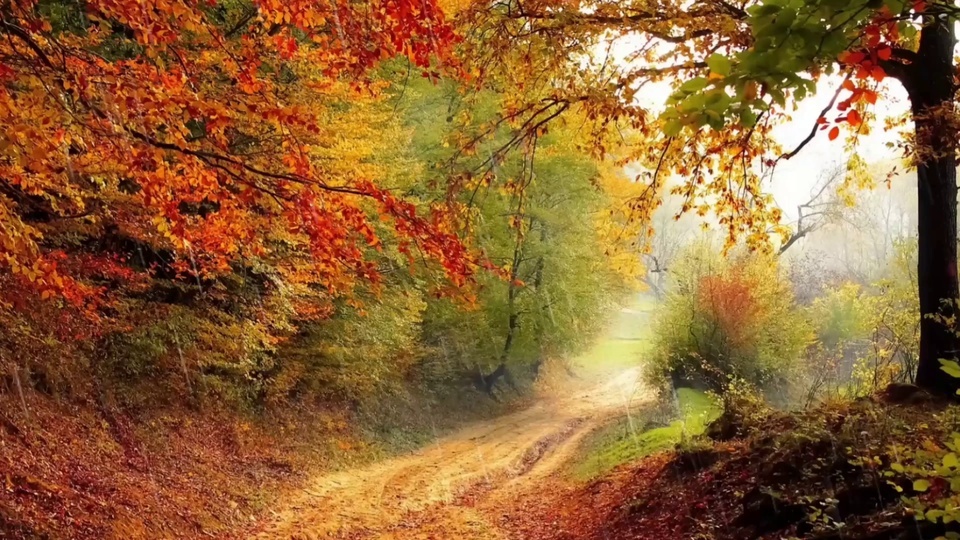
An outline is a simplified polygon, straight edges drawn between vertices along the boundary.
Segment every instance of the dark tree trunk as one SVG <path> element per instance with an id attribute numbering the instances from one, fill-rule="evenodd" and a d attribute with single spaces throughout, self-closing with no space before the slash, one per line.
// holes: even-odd
<path id="1" fill-rule="evenodd" d="M 920 45 L 915 62 L 909 68 L 908 75 L 902 79 L 911 99 L 913 115 L 917 131 L 918 165 L 918 275 L 921 320 L 919 362 L 916 380 L 918 385 L 936 393 L 953 395 L 960 382 L 952 378 L 940 369 L 939 359 L 955 359 L 960 349 L 960 340 L 953 330 L 930 316 L 940 314 L 949 317 L 957 314 L 956 306 L 948 302 L 960 298 L 957 271 L 957 235 L 956 130 L 953 126 L 954 73 L 953 53 L 956 40 L 952 20 L 944 21 L 930 21 L 922 31 Z"/>
<path id="2" fill-rule="evenodd" d="M 495 396 L 494 391 L 500 378 L 508 374 L 506 364 L 500 363 L 494 371 L 487 375 L 481 376 L 484 387 L 484 391 L 492 396 Z"/>
<path id="3" fill-rule="evenodd" d="M 510 282 L 508 286 L 508 315 L 507 332 L 497 369 L 489 375 L 481 377 L 487 394 L 496 399 L 494 392 L 497 382 L 501 377 L 520 394 L 520 391 L 508 369 L 507 365 L 518 328 L 520 315 L 516 308 L 516 300 L 519 293 L 517 282 L 523 257 L 524 238 L 522 231 L 518 229 L 514 249 L 510 274 Z"/>
<path id="4" fill-rule="evenodd" d="M 537 344 L 537 357 L 531 368 L 531 372 L 535 381 L 539 376 L 540 370 L 545 354 L 543 342 L 543 337 L 545 332 L 544 323 L 544 319 L 545 313 L 549 307 L 549 298 L 544 298 L 543 291 L 543 276 L 545 263 L 545 259 L 542 251 L 535 264 L 533 283 L 533 289 L 537 297 L 540 313 L 537 314 L 534 330 Z M 545 250 L 547 235 L 546 223 L 539 222 L 540 228 L 540 241 L 539 246 L 541 250 Z M 533 220 L 531 220 L 531 228 L 533 224 Z"/>
<path id="5" fill-rule="evenodd" d="M 519 292 L 517 282 L 519 275 L 519 270 L 522 259 L 523 249 L 523 237 L 518 233 L 517 242 L 515 246 L 508 287 L 508 320 L 507 333 L 500 359 L 500 363 L 503 364 L 507 362 L 513 343 L 516 332 L 519 326 L 519 314 L 516 310 L 516 299 Z"/>
<path id="6" fill-rule="evenodd" d="M 960 346 L 956 333 L 942 322 L 929 316 L 938 313 L 948 317 L 956 315 L 956 306 L 942 301 L 959 298 L 957 270 L 957 234 L 956 229 L 957 207 L 956 165 L 952 157 L 937 160 L 918 167 L 919 199 L 919 253 L 918 276 L 921 319 L 920 326 L 920 356 L 916 381 L 918 385 L 938 393 L 953 394 L 960 381 L 954 380 L 940 369 L 939 359 L 955 359 Z"/>

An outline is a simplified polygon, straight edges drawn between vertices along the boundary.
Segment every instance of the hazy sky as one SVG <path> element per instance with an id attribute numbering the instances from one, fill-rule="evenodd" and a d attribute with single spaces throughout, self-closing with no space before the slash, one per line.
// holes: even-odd
<path id="1" fill-rule="evenodd" d="M 843 135 L 835 141 L 828 141 L 827 131 L 817 133 L 816 137 L 796 156 L 790 160 L 780 162 L 770 183 L 766 186 L 783 208 L 789 220 L 795 217 L 797 204 L 807 201 L 821 174 L 837 166 L 845 166 L 847 159 L 844 148 Z M 886 143 L 895 139 L 895 134 L 885 132 L 883 119 L 904 114 L 909 107 L 905 92 L 896 80 L 889 78 L 878 88 L 881 98 L 874 108 L 879 120 L 871 124 L 872 134 L 861 138 L 856 150 L 868 163 L 895 160 L 898 156 L 897 150 L 886 148 Z M 818 93 L 802 102 L 797 111 L 793 112 L 791 121 L 775 129 L 774 135 L 788 151 L 797 146 L 809 133 L 820 113 L 827 104 L 841 82 L 838 77 L 823 77 L 818 85 Z M 638 96 L 638 102 L 644 106 L 656 110 L 661 109 L 670 92 L 668 83 L 646 85 Z M 625 64 L 625 58 L 641 44 L 634 37 L 620 37 L 611 51 L 617 62 Z M 835 110 L 827 115 L 832 118 L 839 112 Z"/>
<path id="2" fill-rule="evenodd" d="M 820 174 L 837 165 L 844 165 L 847 160 L 842 136 L 834 141 L 829 141 L 825 131 L 818 132 L 816 137 L 795 157 L 778 165 L 769 189 L 791 217 L 795 212 L 792 208 L 809 198 L 809 194 Z M 871 125 L 872 131 L 869 136 L 862 137 L 855 151 L 869 163 L 875 163 L 894 160 L 900 156 L 898 150 L 886 147 L 886 143 L 896 139 L 897 133 L 884 131 L 884 118 L 902 115 L 909 110 L 909 105 L 905 92 L 895 80 L 890 79 L 882 84 L 880 90 L 881 98 L 875 107 L 878 120 Z M 792 114 L 792 121 L 776 129 L 774 134 L 787 150 L 792 150 L 808 135 L 819 114 L 828 103 L 840 81 L 834 77 L 820 81 L 816 95 L 804 101 L 796 112 Z M 827 116 L 832 117 L 838 114 L 835 110 Z"/>

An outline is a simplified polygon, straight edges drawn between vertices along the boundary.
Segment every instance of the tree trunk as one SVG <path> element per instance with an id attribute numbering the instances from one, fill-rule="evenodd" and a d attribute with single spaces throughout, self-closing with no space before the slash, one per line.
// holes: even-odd
<path id="1" fill-rule="evenodd" d="M 957 205 L 956 164 L 952 157 L 929 162 L 918 167 L 919 200 L 918 275 L 921 320 L 920 325 L 920 354 L 916 384 L 938 393 L 953 394 L 960 381 L 954 380 L 940 369 L 939 359 L 956 359 L 960 343 L 954 330 L 930 316 L 938 313 L 948 317 L 957 315 L 956 306 L 943 301 L 960 298 L 957 273 Z"/>
<path id="2" fill-rule="evenodd" d="M 916 380 L 918 385 L 936 393 L 952 395 L 960 384 L 940 369 L 939 359 L 955 359 L 960 348 L 960 340 L 953 330 L 930 316 L 940 314 L 950 318 L 958 313 L 952 301 L 960 298 L 957 271 L 957 236 L 956 129 L 952 127 L 954 83 L 953 49 L 956 41 L 952 21 L 930 21 L 922 30 L 920 44 L 910 78 L 904 82 L 910 96 L 917 133 L 918 163 L 918 277 L 921 320 L 919 362 Z"/>
<path id="3" fill-rule="evenodd" d="M 547 230 L 546 224 L 541 221 L 539 221 L 540 229 L 539 246 L 541 253 L 538 257 L 535 265 L 533 283 L 533 289 L 536 295 L 539 306 L 539 313 L 536 315 L 534 327 L 535 337 L 537 345 L 537 358 L 530 368 L 535 381 L 539 376 L 539 371 L 543 361 L 545 353 L 544 349 L 543 338 L 546 331 L 544 325 L 545 314 L 549 307 L 550 298 L 544 298 L 543 283 L 543 277 L 545 262 L 545 258 L 542 250 L 546 249 Z M 531 229 L 533 224 L 533 220 L 531 220 Z"/>

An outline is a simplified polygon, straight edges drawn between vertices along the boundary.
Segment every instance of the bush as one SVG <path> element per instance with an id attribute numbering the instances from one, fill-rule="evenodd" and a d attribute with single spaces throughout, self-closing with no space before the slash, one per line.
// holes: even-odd
<path id="1" fill-rule="evenodd" d="M 683 254 L 671 270 L 673 281 L 655 325 L 654 349 L 651 377 L 658 383 L 672 380 L 675 386 L 695 386 L 723 393 L 731 380 L 742 380 L 759 388 L 782 387 L 800 373 L 804 353 L 813 340 L 813 332 L 802 311 L 796 307 L 789 281 L 782 275 L 776 258 L 758 254 L 742 254 L 725 258 L 707 244 L 699 244 Z"/>
<path id="2" fill-rule="evenodd" d="M 811 320 L 815 321 L 817 326 L 816 330 L 818 339 L 825 347 L 832 349 L 843 348 L 845 344 L 869 337 L 871 329 L 871 315 L 868 311 L 870 306 L 869 299 L 864 297 L 861 286 L 848 282 L 830 291 L 825 295 L 816 299 L 811 307 Z"/>
<path id="3" fill-rule="evenodd" d="M 895 256 L 884 270 L 883 275 L 868 286 L 847 282 L 815 300 L 809 308 L 809 319 L 815 322 L 818 344 L 809 354 L 812 371 L 812 390 L 821 395 L 831 390 L 843 395 L 866 395 L 877 391 L 894 382 L 913 382 L 919 350 L 919 311 L 915 283 L 916 246 L 914 242 L 897 243 Z"/>
<path id="4" fill-rule="evenodd" d="M 763 424 L 765 419 L 769 416 L 770 409 L 765 403 L 763 397 L 749 384 L 744 381 L 732 380 L 721 396 L 722 414 L 708 425 L 706 431 L 707 437 L 716 441 L 724 441 L 745 436 Z"/>

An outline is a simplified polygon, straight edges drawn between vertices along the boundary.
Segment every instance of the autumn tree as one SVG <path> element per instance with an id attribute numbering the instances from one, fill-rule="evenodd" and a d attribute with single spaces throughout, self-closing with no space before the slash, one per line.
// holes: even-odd
<path id="1" fill-rule="evenodd" d="M 682 213 L 683 198 L 677 196 L 665 197 L 663 203 L 652 216 L 653 237 L 646 241 L 644 257 L 647 274 L 643 280 L 658 301 L 663 301 L 668 288 L 670 270 L 677 258 L 691 241 L 695 241 L 697 231 L 704 223 L 698 223 L 695 215 Z M 638 244 L 644 246 L 644 239 L 640 238 Z"/>
<path id="2" fill-rule="evenodd" d="M 930 316 L 940 312 L 950 320 L 954 308 L 943 302 L 959 297 L 956 267 L 956 136 L 954 64 L 955 24 L 959 9 L 953 2 L 886 0 L 831 1 L 774 0 L 738 2 L 720 0 L 639 2 L 603 1 L 586 3 L 555 0 L 504 0 L 492 3 L 477 3 L 463 20 L 483 35 L 484 48 L 474 52 L 477 72 L 509 81 L 522 80 L 520 96 L 504 113 L 520 126 L 537 126 L 568 109 L 585 110 L 601 129 L 615 123 L 638 132 L 633 159 L 646 165 L 648 172 L 642 179 L 650 189 L 636 204 L 638 219 L 648 219 L 670 175 L 680 175 L 686 182 L 672 190 L 688 198 L 688 208 L 711 207 L 727 230 L 730 244 L 742 239 L 751 246 L 764 248 L 770 228 L 788 234 L 780 224 L 781 212 L 762 188 L 764 170 L 800 154 L 804 144 L 820 133 L 834 140 L 844 131 L 854 146 L 875 116 L 870 108 L 882 98 L 878 84 L 889 76 L 900 82 L 910 97 L 915 133 L 905 134 L 901 146 L 918 170 L 919 210 L 919 290 L 922 332 L 917 383 L 937 392 L 952 393 L 952 382 L 940 372 L 938 358 L 953 358 L 960 346 L 957 335 Z M 839 88 L 819 118 L 811 119 L 810 136 L 796 148 L 784 149 L 771 137 L 771 129 L 786 119 L 793 105 L 814 94 L 825 81 L 834 79 Z M 673 91 L 663 109 L 644 98 L 643 91 L 659 83 L 669 84 Z"/>
<path id="3" fill-rule="evenodd" d="M 357 284 L 377 282 L 378 268 L 370 253 L 383 243 L 375 228 L 380 216 L 393 223 L 392 234 L 443 267 L 455 285 L 469 279 L 475 264 L 450 225 L 449 212 L 438 204 L 430 217 L 381 186 L 366 162 L 364 145 L 350 144 L 343 133 L 370 130 L 370 126 L 346 126 L 342 110 L 378 100 L 384 86 L 370 76 L 370 69 L 386 58 L 405 55 L 420 73 L 443 63 L 454 37 L 443 13 L 433 1 L 386 0 L 370 2 L 197 2 L 188 0 L 148 4 L 139 1 L 43 2 L 7 2 L 0 6 L 0 121 L 4 125 L 0 166 L 0 264 L 31 291 L 96 311 L 104 293 L 89 280 L 137 276 L 170 275 L 201 284 L 262 261 L 282 278 L 311 286 L 316 310 L 333 298 L 350 293 Z M 76 258 L 78 242 L 87 258 Z"/>

